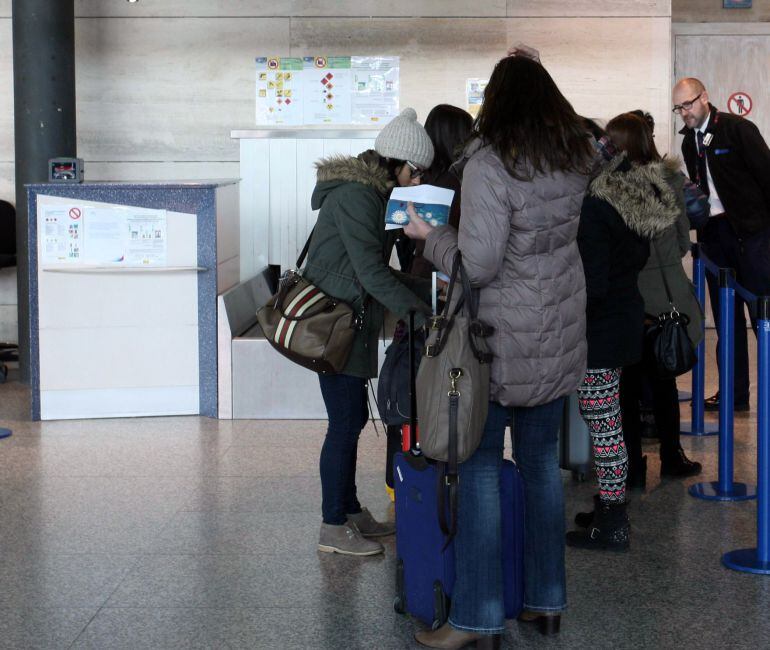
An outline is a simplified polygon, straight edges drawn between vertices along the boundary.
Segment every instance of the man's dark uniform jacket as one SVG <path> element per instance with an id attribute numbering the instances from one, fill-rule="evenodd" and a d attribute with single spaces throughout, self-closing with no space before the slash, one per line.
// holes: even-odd
<path id="1" fill-rule="evenodd" d="M 708 166 L 717 192 L 730 222 L 739 237 L 753 234 L 770 227 L 770 152 L 756 125 L 746 119 L 726 113 L 719 112 L 711 105 L 711 114 L 706 132 L 714 135 L 710 143 L 705 147 Z M 679 132 L 684 135 L 682 152 L 690 178 L 707 192 L 707 179 L 698 179 L 698 153 L 695 130 L 685 127 Z"/>

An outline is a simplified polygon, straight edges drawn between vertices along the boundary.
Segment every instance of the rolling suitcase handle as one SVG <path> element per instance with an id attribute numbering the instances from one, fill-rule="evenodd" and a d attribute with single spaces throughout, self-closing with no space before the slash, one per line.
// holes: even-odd
<path id="1" fill-rule="evenodd" d="M 414 455 L 421 455 L 418 437 L 419 432 L 417 420 L 416 375 L 416 357 L 414 341 L 415 330 L 414 321 L 414 312 L 410 310 L 408 318 L 408 336 L 410 379 L 409 387 L 410 405 L 410 409 L 409 422 L 402 425 L 402 452 Z"/>

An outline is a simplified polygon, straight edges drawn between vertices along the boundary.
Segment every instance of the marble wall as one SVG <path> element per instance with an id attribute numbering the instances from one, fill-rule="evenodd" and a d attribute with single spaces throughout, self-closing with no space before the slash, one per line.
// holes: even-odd
<path id="1" fill-rule="evenodd" d="M 636 106 L 651 110 L 664 129 L 669 127 L 668 97 L 670 77 L 670 0 L 577 0 L 573 2 L 508 0 L 342 0 L 338 1 L 306 0 L 141 0 L 135 4 L 120 0 L 76 0 L 77 114 L 79 155 L 86 160 L 86 178 L 120 180 L 231 177 L 237 175 L 238 145 L 229 137 L 231 129 L 254 127 L 254 57 L 259 55 L 354 54 L 392 53 L 401 56 L 401 105 L 414 105 L 423 119 L 434 103 L 446 102 L 464 105 L 465 78 L 486 76 L 508 45 L 521 40 L 540 48 L 544 63 L 580 113 L 605 118 Z M 0 166 L 0 198 L 13 199 L 13 134 L 11 0 L 0 0 L 0 89 Z"/>
<path id="2" fill-rule="evenodd" d="M 315 54 L 393 54 L 401 56 L 401 104 L 414 106 L 422 119 L 434 104 L 445 102 L 465 106 L 465 80 L 469 77 L 486 77 L 509 44 L 523 41 L 540 49 L 543 62 L 580 113 L 604 119 L 637 106 L 652 111 L 662 133 L 670 129 L 669 92 L 671 73 L 671 0 L 527 0 L 138 0 L 76 0 L 77 120 L 79 154 L 84 160 L 88 180 L 212 179 L 238 176 L 238 142 L 230 138 L 230 130 L 254 127 L 254 58 L 259 55 L 296 56 Z M 13 102 L 11 0 L 0 0 L 0 198 L 14 201 Z M 0 327 L 15 332 L 15 297 L 0 295 Z"/>

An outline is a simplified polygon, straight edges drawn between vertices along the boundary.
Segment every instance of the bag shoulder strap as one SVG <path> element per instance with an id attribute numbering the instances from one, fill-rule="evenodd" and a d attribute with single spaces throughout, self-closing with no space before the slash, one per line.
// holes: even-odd
<path id="1" fill-rule="evenodd" d="M 438 515 L 440 528 L 446 539 L 441 551 L 445 551 L 456 535 L 457 529 L 458 507 L 458 497 L 457 493 L 459 480 L 458 469 L 458 435 L 457 431 L 459 404 L 459 392 L 453 388 L 449 393 L 449 416 L 448 459 L 446 463 L 440 462 L 437 467 Z M 447 521 L 447 507 L 446 500 L 448 495 L 449 503 L 449 517 Z"/>
<path id="2" fill-rule="evenodd" d="M 314 226 L 306 242 L 301 251 L 296 263 L 296 270 L 300 270 L 307 256 L 312 237 L 315 229 L 315 226 Z"/>

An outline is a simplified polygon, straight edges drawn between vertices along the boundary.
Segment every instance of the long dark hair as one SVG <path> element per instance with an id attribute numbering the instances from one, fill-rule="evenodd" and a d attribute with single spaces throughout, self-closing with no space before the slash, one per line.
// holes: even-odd
<path id="1" fill-rule="evenodd" d="M 484 102 L 474 125 L 475 132 L 486 142 L 493 146 L 511 175 L 519 180 L 531 180 L 533 172 L 569 171 L 588 173 L 593 159 L 593 149 L 582 120 L 559 90 L 552 78 L 542 65 L 524 57 L 506 57 L 497 63 L 484 93 Z M 530 169 L 518 163 L 527 161 Z"/>
<path id="2" fill-rule="evenodd" d="M 446 104 L 441 104 L 434 107 L 427 116 L 424 127 L 434 146 L 434 156 L 432 164 L 425 173 L 426 181 L 431 182 L 446 172 L 461 152 L 460 149 L 470 136 L 473 125 L 473 119 L 468 112 L 458 107 Z"/>
<path id="3" fill-rule="evenodd" d="M 649 124 L 644 118 L 632 113 L 623 113 L 610 120 L 607 125 L 607 132 L 612 141 L 619 150 L 626 152 L 628 160 L 633 163 L 642 165 L 661 160 L 661 156 L 657 150 Z"/>

